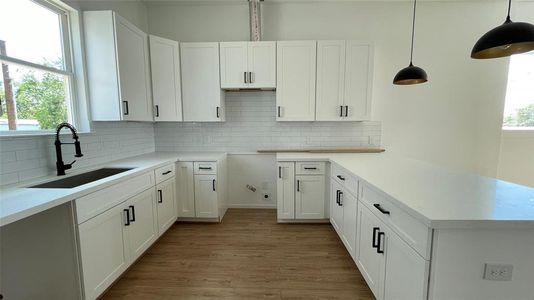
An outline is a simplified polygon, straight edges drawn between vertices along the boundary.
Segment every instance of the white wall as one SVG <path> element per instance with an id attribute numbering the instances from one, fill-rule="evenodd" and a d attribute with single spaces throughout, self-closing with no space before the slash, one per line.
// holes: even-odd
<path id="1" fill-rule="evenodd" d="M 500 130 L 506 83 L 508 59 L 477 61 L 469 58 L 471 48 L 478 38 L 489 29 L 503 23 L 506 11 L 506 3 L 482 1 L 466 2 L 419 2 L 415 47 L 415 63 L 428 71 L 430 82 L 424 85 L 405 87 L 394 86 L 391 82 L 396 72 L 408 64 L 409 55 L 412 2 L 406 2 L 271 2 L 267 1 L 263 6 L 264 40 L 319 39 L 365 39 L 375 42 L 375 53 L 373 89 L 373 119 L 382 121 L 382 144 L 387 150 L 439 164 L 491 176 L 496 175 L 500 141 Z M 248 10 L 246 2 L 240 3 L 196 4 L 190 3 L 147 3 L 149 31 L 154 34 L 181 41 L 211 41 L 248 40 Z M 534 2 L 514 2 L 513 13 L 514 19 L 534 22 Z"/>
<path id="2" fill-rule="evenodd" d="M 144 31 L 148 31 L 148 23 L 147 8 L 142 2 L 133 0 L 131 1 L 117 1 L 93 0 L 89 1 L 65 0 L 60 0 L 75 8 L 83 11 L 88 10 L 113 10 L 126 19 Z"/>
<path id="3" fill-rule="evenodd" d="M 534 187 L 534 131 L 503 131 L 501 145 L 501 149 L 498 170 L 498 178 L 520 184 Z"/>

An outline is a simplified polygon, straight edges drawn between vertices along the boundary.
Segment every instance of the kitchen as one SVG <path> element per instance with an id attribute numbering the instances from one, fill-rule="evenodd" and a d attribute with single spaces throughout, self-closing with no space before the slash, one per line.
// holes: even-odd
<path id="1" fill-rule="evenodd" d="M 505 21 L 507 1 L 260 1 L 39 1 L 26 4 L 69 15 L 70 37 L 58 45 L 64 55 L 61 71 L 24 56 L 24 48 L 41 55 L 42 38 L 51 39 L 43 24 L 42 35 L 23 32 L 36 40 L 17 52 L 16 37 L 6 41 L 7 54 L 0 57 L 13 76 L 18 116 L 23 116 L 20 65 L 68 77 L 70 96 L 66 121 L 75 125 L 83 156 L 78 157 L 73 145 L 60 145 L 62 160 L 57 160 L 55 126 L 36 132 L 5 130 L 0 138 L 2 248 L 0 293 L 7 299 L 82 299 L 134 297 L 143 298 L 201 298 L 488 299 L 531 299 L 534 270 L 534 211 L 532 133 L 528 127 L 510 130 L 503 129 L 503 109 L 508 103 L 508 70 L 515 58 L 473 59 L 469 54 L 482 35 Z M 409 63 L 413 28 L 413 64 L 426 70 L 428 82 L 411 86 L 393 85 L 393 77 Z M 513 21 L 534 23 L 533 1 L 513 1 L 511 12 Z M 164 275 L 183 273 L 198 277 L 173 279 L 159 283 L 142 266 L 153 266 Z M 104 168 L 121 172 L 96 181 L 82 174 Z M 48 183 L 80 185 L 74 187 L 26 188 Z M 61 144 L 74 142 L 72 132 L 62 129 Z M 32 28 L 13 11 L 10 23 Z M 72 167 L 58 178 L 56 160 Z M 508 278 L 491 278 L 493 266 Z M 254 27 L 259 26 L 260 42 L 254 42 Z M 230 241 L 209 240 L 218 234 Z M 81 174 L 76 180 L 54 182 Z M 2 38 L 11 32 L 2 25 Z"/>

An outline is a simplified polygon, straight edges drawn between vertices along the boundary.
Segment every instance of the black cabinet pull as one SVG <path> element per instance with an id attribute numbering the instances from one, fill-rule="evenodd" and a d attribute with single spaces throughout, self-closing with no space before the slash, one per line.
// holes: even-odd
<path id="1" fill-rule="evenodd" d="M 348 117 L 348 111 L 349 107 L 347 106 L 345 106 L 345 117 Z"/>
<path id="2" fill-rule="evenodd" d="M 216 191 L 216 181 L 217 180 L 213 179 L 212 184 L 212 190 L 215 191 Z"/>
<path id="3" fill-rule="evenodd" d="M 383 232 L 379 232 L 378 235 L 377 252 L 377 253 L 382 254 L 384 253 L 383 245 L 382 241 L 383 241 L 381 237 L 385 236 L 385 233 Z"/>
<path id="4" fill-rule="evenodd" d="M 216 107 L 216 117 L 219 118 L 220 118 L 220 107 Z"/>
<path id="5" fill-rule="evenodd" d="M 247 83 L 247 72 L 244 72 L 244 83 Z"/>
<path id="6" fill-rule="evenodd" d="M 373 206 L 377 209 L 383 214 L 385 214 L 390 215 L 390 211 L 388 211 L 381 207 L 380 204 L 373 204 Z"/>
<path id="7" fill-rule="evenodd" d="M 336 190 L 336 202 L 338 205 L 339 207 L 340 203 L 340 192 L 341 192 L 340 190 Z"/>
<path id="8" fill-rule="evenodd" d="M 340 106 L 340 117 L 343 117 L 343 106 Z"/>
<path id="9" fill-rule="evenodd" d="M 166 175 L 172 172 L 170 169 L 169 171 L 163 172 L 162 175 Z"/>
<path id="10" fill-rule="evenodd" d="M 162 189 L 161 191 L 161 189 L 158 189 L 159 199 L 158 198 L 158 203 L 163 203 Z"/>
<path id="11" fill-rule="evenodd" d="M 343 200 L 342 202 L 343 193 L 341 190 L 339 193 L 339 206 L 343 206 Z"/>
<path id="12" fill-rule="evenodd" d="M 282 176 L 282 168 L 280 165 L 278 168 L 278 178 L 280 178 L 281 180 Z"/>
<path id="13" fill-rule="evenodd" d="M 156 115 L 156 117 L 159 117 L 159 105 L 155 105 Z"/>
<path id="14" fill-rule="evenodd" d="M 317 170 L 317 168 L 315 167 L 304 167 L 305 170 Z"/>
<path id="15" fill-rule="evenodd" d="M 252 74 L 252 72 L 249 72 L 249 83 L 253 83 Z"/>
<path id="16" fill-rule="evenodd" d="M 124 107 L 124 115 L 129 115 L 129 112 L 128 101 L 123 101 Z"/>
<path id="17" fill-rule="evenodd" d="M 297 192 L 300 192 L 300 180 L 297 180 Z"/>
<path id="18" fill-rule="evenodd" d="M 130 205 L 129 208 L 131 209 L 132 215 L 132 219 L 129 221 L 134 222 L 135 222 L 135 209 L 133 205 Z"/>
<path id="19" fill-rule="evenodd" d="M 277 113 L 278 117 L 281 117 L 281 108 L 279 105 L 277 108 Z"/>
<path id="20" fill-rule="evenodd" d="M 199 167 L 199 170 L 212 170 L 212 167 Z"/>
<path id="21" fill-rule="evenodd" d="M 124 225 L 127 226 L 131 225 L 130 224 L 130 211 L 131 210 L 127 209 L 122 210 L 126 213 L 126 220 Z"/>
<path id="22" fill-rule="evenodd" d="M 337 175 L 337 179 L 338 178 L 343 181 L 345 180 L 345 177 L 341 176 L 342 175 Z"/>
<path id="23" fill-rule="evenodd" d="M 380 228 L 378 227 L 373 227 L 372 245 L 373 248 L 378 248 L 378 242 L 376 242 L 377 233 L 379 232 Z"/>

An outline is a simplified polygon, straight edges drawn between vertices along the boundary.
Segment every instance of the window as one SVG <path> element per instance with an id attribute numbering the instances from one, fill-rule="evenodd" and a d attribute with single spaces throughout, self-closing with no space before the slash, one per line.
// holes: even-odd
<path id="1" fill-rule="evenodd" d="M 510 62 L 504 114 L 503 129 L 530 129 L 534 130 L 534 51 L 527 53 L 512 56 Z"/>
<path id="2" fill-rule="evenodd" d="M 0 58 L 2 69 L 0 76 L 0 132 L 41 131 L 53 130 L 60 122 L 75 123 L 74 94 L 74 85 L 75 81 L 73 68 L 72 49 L 69 22 L 69 12 L 49 1 L 39 0 L 0 0 L 0 9 L 2 15 L 0 22 Z"/>

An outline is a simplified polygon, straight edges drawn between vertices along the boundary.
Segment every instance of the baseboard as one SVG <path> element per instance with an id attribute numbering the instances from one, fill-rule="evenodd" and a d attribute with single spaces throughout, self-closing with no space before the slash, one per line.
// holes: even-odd
<path id="1" fill-rule="evenodd" d="M 276 205 L 260 204 L 231 204 L 227 207 L 230 208 L 241 208 L 258 209 L 275 209 L 277 208 Z"/>
<path id="2" fill-rule="evenodd" d="M 214 223 L 218 223 L 220 222 L 219 218 L 180 218 L 180 216 L 177 220 L 177 222 L 199 222 Z"/>
<path id="3" fill-rule="evenodd" d="M 286 219 L 277 219 L 277 223 L 296 223 L 300 224 L 319 223 L 323 223 L 325 224 L 330 223 L 330 220 L 328 219 Z"/>

